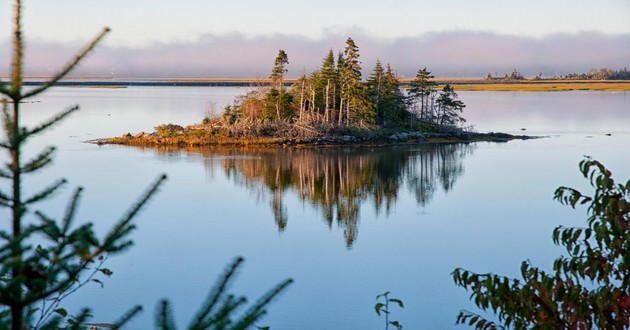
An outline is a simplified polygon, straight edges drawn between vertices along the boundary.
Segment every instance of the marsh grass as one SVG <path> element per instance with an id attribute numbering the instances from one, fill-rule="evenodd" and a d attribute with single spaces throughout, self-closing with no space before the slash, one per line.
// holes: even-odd
<path id="1" fill-rule="evenodd" d="M 507 91 L 530 92 L 543 92 L 566 91 L 575 91 L 579 90 L 590 91 L 630 91 L 630 81 L 538 81 L 516 82 L 512 83 L 508 82 L 486 82 L 481 81 L 477 82 L 463 82 L 455 85 L 457 91 Z"/>

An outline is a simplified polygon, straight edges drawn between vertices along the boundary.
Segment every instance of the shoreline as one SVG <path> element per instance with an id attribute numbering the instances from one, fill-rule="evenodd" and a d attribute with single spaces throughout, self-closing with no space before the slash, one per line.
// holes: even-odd
<path id="1" fill-rule="evenodd" d="M 370 146 L 389 146 L 418 143 L 453 143 L 476 142 L 507 142 L 513 140 L 524 140 L 542 138 L 538 136 L 516 135 L 497 132 L 479 133 L 478 132 L 460 132 L 432 133 L 412 132 L 400 132 L 391 134 L 337 135 L 306 138 L 260 137 L 240 137 L 236 138 L 216 137 L 201 137 L 186 135 L 182 135 L 170 137 L 161 137 L 154 133 L 146 133 L 142 132 L 135 134 L 127 133 L 122 136 L 89 140 L 83 142 L 99 145 L 118 145 L 148 147 L 181 147 L 240 146 L 246 147 L 250 146 L 255 147 L 274 146 L 286 148 L 291 147 L 336 147 L 351 146 L 355 147 Z"/>
<path id="2" fill-rule="evenodd" d="M 453 85 L 457 91 L 508 91 L 531 92 L 574 91 L 630 91 L 630 80 L 574 80 L 560 79 L 556 80 L 548 79 L 537 80 L 533 79 L 517 80 L 488 80 L 481 78 L 436 78 L 432 80 L 438 84 L 438 88 L 446 84 Z M 264 85 L 269 83 L 269 79 L 251 78 L 127 78 L 96 77 L 75 77 L 59 81 L 57 85 L 63 87 L 119 88 L 134 87 L 247 87 Z M 24 80 L 24 86 L 38 86 L 43 84 L 47 78 L 43 77 L 31 77 Z M 412 78 L 400 78 L 401 86 L 406 86 L 411 82 Z M 284 84 L 288 86 L 295 82 L 296 78 L 286 78 Z"/>

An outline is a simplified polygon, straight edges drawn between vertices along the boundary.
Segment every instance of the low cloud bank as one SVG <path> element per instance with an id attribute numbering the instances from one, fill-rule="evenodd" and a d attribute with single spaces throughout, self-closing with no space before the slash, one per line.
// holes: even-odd
<path id="1" fill-rule="evenodd" d="M 382 39 L 371 37 L 361 32 L 350 34 L 359 47 L 365 75 L 369 74 L 377 58 L 384 63 L 391 63 L 401 76 L 412 77 L 419 68 L 426 67 L 439 77 L 483 77 L 489 73 L 496 74 L 510 73 L 515 69 L 527 76 L 533 76 L 541 72 L 546 76 L 561 75 L 574 72 L 585 72 L 593 68 L 605 67 L 619 69 L 630 65 L 630 35 L 610 35 L 599 33 L 559 34 L 540 38 L 510 36 L 481 32 L 454 31 L 429 33 L 418 36 L 392 39 Z M 347 35 L 330 34 L 316 40 L 294 35 L 282 35 L 251 37 L 236 33 L 221 35 L 205 34 L 192 43 L 155 44 L 142 48 L 130 48 L 101 45 L 73 74 L 84 75 L 113 76 L 118 78 L 189 77 L 267 77 L 278 49 L 284 49 L 289 57 L 289 76 L 298 76 L 309 72 L 318 67 L 329 49 L 335 52 L 342 50 Z M 27 75 L 50 75 L 60 68 L 81 46 L 80 44 L 59 44 L 27 40 L 26 59 Z M 7 41 L 0 44 L 0 70 L 4 75 L 8 70 L 9 46 Z"/>

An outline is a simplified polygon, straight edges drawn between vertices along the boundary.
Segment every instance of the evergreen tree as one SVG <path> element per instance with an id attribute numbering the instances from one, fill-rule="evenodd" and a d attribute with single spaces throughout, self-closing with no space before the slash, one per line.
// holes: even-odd
<path id="1" fill-rule="evenodd" d="M 332 113 L 336 106 L 336 101 L 339 78 L 338 72 L 335 66 L 335 61 L 332 49 L 330 49 L 327 55 L 323 60 L 320 74 L 325 87 L 324 94 L 324 116 L 326 121 L 331 121 L 334 115 Z"/>
<path id="2" fill-rule="evenodd" d="M 462 101 L 457 99 L 458 95 L 450 84 L 446 84 L 440 94 L 436 102 L 438 106 L 437 113 L 436 123 L 443 126 L 456 126 L 460 123 L 465 122 L 465 119 L 458 114 L 462 112 L 465 105 Z"/>
<path id="3" fill-rule="evenodd" d="M 0 324 L 3 328 L 17 330 L 30 328 L 33 321 L 35 327 L 49 329 L 58 327 L 67 312 L 57 307 L 67 293 L 82 285 L 79 277 L 90 271 L 90 267 L 97 267 L 92 273 L 100 272 L 106 275 L 110 273 L 100 262 L 105 256 L 122 252 L 131 246 L 129 235 L 135 228 L 133 218 L 153 195 L 166 177 L 162 175 L 116 224 L 104 238 L 98 239 L 91 224 L 75 225 L 76 209 L 83 190 L 78 187 L 69 203 L 65 214 L 60 222 L 41 211 L 32 212 L 35 204 L 50 197 L 68 182 L 64 179 L 59 179 L 33 196 L 26 196 L 22 190 L 23 176 L 38 171 L 51 164 L 55 148 L 49 146 L 33 159 L 26 161 L 22 154 L 25 142 L 33 136 L 38 135 L 78 110 L 78 106 L 71 107 L 34 128 L 22 127 L 20 121 L 21 105 L 26 100 L 47 90 L 72 70 L 100 41 L 110 30 L 105 29 L 54 77 L 39 87 L 25 91 L 23 87 L 23 46 L 21 26 L 21 1 L 15 0 L 14 27 L 13 54 L 10 83 L 0 83 L 0 92 L 9 99 L 2 99 L 4 130 L 7 136 L 0 144 L 9 153 L 9 162 L 5 169 L 0 170 L 0 177 L 9 180 L 10 192 L 0 192 L 0 206 L 11 209 L 11 231 L 0 230 L 2 241 L 0 247 L 1 275 L 0 288 L 0 304 L 3 308 L 0 314 Z M 37 304 L 47 300 L 51 308 L 39 310 L 40 317 L 35 321 L 27 317 L 38 310 Z M 89 316 L 88 310 L 84 310 L 74 320 L 78 323 L 84 322 Z M 130 310 L 129 317 L 138 312 L 138 307 Z M 39 243 L 37 247 L 32 246 L 34 239 Z M 35 223 L 28 221 L 32 217 L 36 218 Z M 126 322 L 127 316 L 119 322 Z M 89 281 L 92 275 L 86 275 Z"/>
<path id="4" fill-rule="evenodd" d="M 309 103 L 313 114 L 320 115 L 324 107 L 324 83 L 322 77 L 318 70 L 314 70 L 309 76 L 309 88 L 308 92 L 309 98 Z"/>
<path id="5" fill-rule="evenodd" d="M 362 73 L 361 63 L 359 60 L 359 49 L 352 38 L 347 38 L 346 45 L 343 54 L 343 64 L 341 72 L 342 96 L 345 101 L 344 119 L 347 125 L 356 121 L 360 125 L 372 122 L 374 118 L 373 114 L 373 110 L 366 96 L 364 85 L 361 83 Z"/>
<path id="6" fill-rule="evenodd" d="M 288 57 L 284 50 L 280 49 L 274 61 L 274 63 L 270 77 L 272 81 L 273 87 L 279 90 L 283 89 L 283 80 L 284 76 L 288 71 L 285 65 L 289 64 Z"/>
<path id="7" fill-rule="evenodd" d="M 383 68 L 379 59 L 376 60 L 375 66 L 367 82 L 367 92 L 370 99 L 374 107 L 376 114 L 376 124 L 382 124 L 383 122 L 384 105 L 383 98 L 385 78 L 385 72 Z"/>
<path id="8" fill-rule="evenodd" d="M 276 119 L 280 119 L 284 111 L 285 105 L 290 102 L 288 101 L 284 86 L 284 75 L 288 72 L 286 65 L 289 63 L 287 54 L 284 50 L 280 49 L 275 59 L 270 78 L 272 82 L 272 88 L 268 94 L 269 103 L 274 104 L 276 115 Z"/>
<path id="9" fill-rule="evenodd" d="M 166 179 L 165 175 L 160 176 L 139 199 L 128 210 L 103 238 L 98 238 L 91 223 L 78 224 L 75 219 L 82 189 L 76 189 L 62 217 L 58 220 L 40 210 L 32 211 L 37 203 L 47 199 L 67 184 L 66 179 L 59 179 L 35 194 L 28 197 L 22 189 L 25 175 L 40 171 L 52 163 L 55 147 L 49 147 L 30 160 L 23 159 L 23 151 L 27 140 L 42 133 L 80 108 L 73 106 L 33 128 L 21 126 L 21 105 L 27 100 L 47 90 L 68 74 L 100 41 L 109 31 L 108 27 L 77 54 L 56 76 L 39 86 L 25 90 L 23 84 L 22 0 L 15 0 L 14 7 L 13 55 L 9 83 L 0 81 L 0 93 L 6 97 L 1 100 L 4 137 L 0 142 L 0 148 L 8 152 L 8 161 L 0 171 L 0 179 L 8 181 L 9 192 L 0 191 L 0 207 L 8 208 L 10 224 L 0 229 L 0 329 L 24 330 L 31 329 L 85 329 L 84 324 L 90 316 L 89 309 L 85 308 L 76 316 L 71 316 L 60 305 L 65 298 L 86 284 L 96 280 L 98 274 L 108 276 L 113 273 L 102 265 L 107 256 L 123 252 L 133 244 L 129 237 L 136 227 L 133 220 Z M 236 315 L 237 309 L 245 304 L 245 299 L 235 297 L 226 292 L 243 258 L 237 258 L 205 301 L 189 329 L 249 329 L 265 312 L 264 307 L 291 283 L 290 279 L 281 283 L 266 294 L 251 307 L 240 315 Z M 163 329 L 175 329 L 168 302 L 163 302 L 157 327 Z M 136 306 L 108 327 L 115 329 L 119 328 L 143 308 Z"/>
<path id="10" fill-rule="evenodd" d="M 343 124 L 344 118 L 344 110 L 346 102 L 346 77 L 344 74 L 346 62 L 344 56 L 343 52 L 339 52 L 337 58 L 337 74 L 339 86 L 339 99 L 338 118 L 337 118 L 339 127 Z"/>
<path id="11" fill-rule="evenodd" d="M 429 102 L 431 96 L 435 91 L 436 83 L 430 79 L 435 77 L 425 68 L 418 70 L 415 79 L 411 82 L 408 94 L 412 108 L 416 108 L 416 114 L 423 120 L 432 120 L 433 114 L 432 108 Z M 417 107 L 419 104 L 419 110 Z"/>
<path id="12" fill-rule="evenodd" d="M 409 113 L 407 109 L 405 97 L 399 86 L 400 85 L 398 77 L 393 71 L 389 63 L 387 64 L 385 72 L 382 103 L 383 107 L 382 120 L 383 123 L 392 122 L 399 123 L 405 120 L 409 117 Z"/>

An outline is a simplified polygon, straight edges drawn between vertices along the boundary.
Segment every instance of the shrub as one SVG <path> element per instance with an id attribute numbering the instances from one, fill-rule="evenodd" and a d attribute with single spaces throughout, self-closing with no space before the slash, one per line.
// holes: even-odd
<path id="1" fill-rule="evenodd" d="M 587 227 L 579 228 L 557 227 L 553 232 L 554 244 L 564 246 L 568 255 L 557 258 L 553 264 L 553 271 L 549 273 L 536 268 L 528 261 L 523 262 L 521 268 L 521 280 L 490 274 L 478 274 L 457 268 L 453 273 L 455 284 L 472 291 L 471 298 L 482 311 L 492 309 L 499 321 L 493 322 L 477 314 L 463 310 L 457 318 L 457 323 L 473 325 L 477 329 L 517 328 L 562 329 L 625 329 L 630 327 L 630 181 L 624 184 L 614 183 L 611 172 L 598 161 L 587 158 L 580 163 L 580 171 L 595 189 L 593 196 L 587 196 L 572 188 L 560 187 L 555 191 L 555 199 L 574 208 L 579 205 L 588 205 Z"/>

